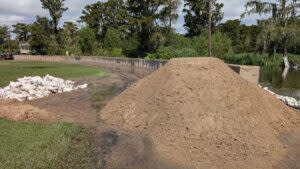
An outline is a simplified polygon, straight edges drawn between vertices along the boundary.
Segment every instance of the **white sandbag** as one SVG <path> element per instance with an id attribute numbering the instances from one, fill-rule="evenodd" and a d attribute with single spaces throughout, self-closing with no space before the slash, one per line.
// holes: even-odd
<path id="1" fill-rule="evenodd" d="M 16 99 L 20 101 L 31 100 L 33 100 L 49 96 L 51 94 L 67 92 L 70 92 L 74 90 L 87 88 L 88 86 L 87 84 L 76 86 L 75 87 L 75 82 L 68 80 L 65 81 L 64 79 L 58 78 L 48 75 L 42 77 L 37 76 L 33 77 L 28 77 L 20 78 L 15 82 L 11 82 L 8 86 L 4 88 L 0 88 L 0 99 Z"/>

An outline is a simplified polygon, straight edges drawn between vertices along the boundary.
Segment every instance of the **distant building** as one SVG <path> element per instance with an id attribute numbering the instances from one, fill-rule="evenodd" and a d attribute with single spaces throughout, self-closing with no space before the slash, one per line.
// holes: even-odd
<path id="1" fill-rule="evenodd" d="M 29 43 L 20 43 L 19 46 L 20 50 L 20 54 L 30 54 L 31 52 Z"/>

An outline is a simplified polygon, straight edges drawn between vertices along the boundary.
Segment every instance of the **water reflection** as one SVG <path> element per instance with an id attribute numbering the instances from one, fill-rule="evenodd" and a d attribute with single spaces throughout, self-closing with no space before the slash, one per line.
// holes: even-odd
<path id="1" fill-rule="evenodd" d="M 261 71 L 260 82 L 262 86 L 266 86 L 268 87 L 276 93 L 282 95 L 294 97 L 299 100 L 300 100 L 300 70 L 289 69 L 285 69 L 283 70 L 279 68 L 278 69 L 270 68 L 262 68 Z"/>

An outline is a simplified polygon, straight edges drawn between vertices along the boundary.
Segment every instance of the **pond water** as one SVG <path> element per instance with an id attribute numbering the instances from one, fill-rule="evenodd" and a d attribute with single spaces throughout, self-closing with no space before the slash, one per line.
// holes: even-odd
<path id="1" fill-rule="evenodd" d="M 297 99 L 298 100 L 300 100 L 300 69 L 296 70 L 291 69 L 287 70 L 277 69 L 263 68 L 261 69 L 260 80 L 260 84 L 265 87 L 269 87 L 269 89 L 276 93 L 276 94 L 293 97 Z M 283 75 L 286 74 L 285 76 Z"/>

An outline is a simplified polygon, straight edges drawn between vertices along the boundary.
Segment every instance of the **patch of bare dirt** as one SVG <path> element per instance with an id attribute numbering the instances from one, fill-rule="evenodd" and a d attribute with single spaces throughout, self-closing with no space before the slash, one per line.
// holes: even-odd
<path id="1" fill-rule="evenodd" d="M 269 169 L 279 167 L 281 162 L 289 152 L 279 138 L 281 133 L 292 131 L 299 123 L 299 116 L 291 109 L 272 96 L 255 85 L 241 78 L 220 60 L 213 58 L 186 58 L 172 60 L 164 67 L 138 82 L 121 94 L 113 99 L 101 112 L 101 119 L 108 123 L 132 133 L 144 136 L 152 140 L 153 151 L 167 161 L 171 161 L 187 168 L 201 168 L 218 169 L 223 168 L 242 169 Z M 125 154 L 117 154 L 121 156 Z"/>
<path id="2" fill-rule="evenodd" d="M 51 121 L 55 119 L 56 119 L 55 114 L 53 114 L 43 109 L 38 108 L 25 103 L 22 103 L 18 101 L 14 100 L 0 100 L 0 117 L 12 120 L 19 121 Z"/>
<path id="3" fill-rule="evenodd" d="M 25 102 L 33 106 L 54 113 L 58 121 L 80 124 L 86 127 L 95 127 L 99 125 L 99 115 L 98 113 L 101 108 L 106 105 L 107 102 L 116 95 L 123 91 L 129 85 L 133 82 L 138 79 L 137 77 L 128 75 L 128 76 L 116 73 L 111 73 L 104 77 L 89 77 L 77 79 L 72 79 L 79 84 L 82 83 L 88 83 L 88 88 L 85 90 L 79 90 L 72 92 L 68 92 L 60 94 L 56 94 L 49 97 L 44 98 L 36 100 Z"/>

